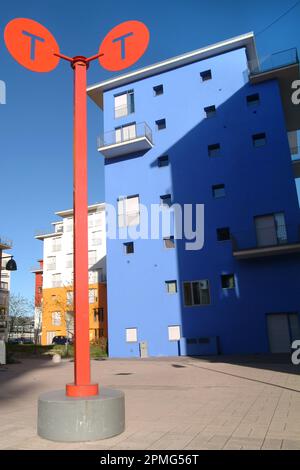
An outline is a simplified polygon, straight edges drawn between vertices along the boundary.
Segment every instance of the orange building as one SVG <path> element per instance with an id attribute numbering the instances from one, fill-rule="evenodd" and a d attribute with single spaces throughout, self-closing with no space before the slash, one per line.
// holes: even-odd
<path id="1" fill-rule="evenodd" d="M 52 223 L 54 231 L 45 231 L 34 238 L 43 241 L 42 286 L 41 313 L 40 331 L 39 335 L 41 344 L 46 345 L 51 344 L 54 336 L 65 336 L 72 338 L 74 331 L 73 293 L 73 210 L 68 210 L 55 213 L 63 219 Z M 97 342 L 102 338 L 107 338 L 107 304 L 106 281 L 106 251 L 105 228 L 105 211 L 104 204 L 96 204 L 88 207 L 88 236 L 89 242 L 88 249 L 89 271 L 89 302 L 90 342 Z M 37 283 L 41 281 L 38 276 L 38 270 L 33 270 L 36 274 L 36 301 L 40 302 L 37 294 L 39 287 Z"/>

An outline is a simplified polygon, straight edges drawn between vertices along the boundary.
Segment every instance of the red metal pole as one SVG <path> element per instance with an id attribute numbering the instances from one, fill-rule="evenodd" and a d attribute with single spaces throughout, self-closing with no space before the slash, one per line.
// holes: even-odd
<path id="1" fill-rule="evenodd" d="M 98 388 L 98 384 L 91 384 L 90 377 L 89 324 L 88 276 L 88 226 L 87 219 L 88 215 L 87 178 L 87 117 L 86 76 L 88 65 L 85 57 L 74 57 L 72 61 L 72 67 L 74 71 L 74 176 L 73 186 L 74 226 L 74 306 L 75 328 L 75 339 L 74 384 L 66 384 L 66 395 L 72 397 L 97 395 L 99 393 Z"/>

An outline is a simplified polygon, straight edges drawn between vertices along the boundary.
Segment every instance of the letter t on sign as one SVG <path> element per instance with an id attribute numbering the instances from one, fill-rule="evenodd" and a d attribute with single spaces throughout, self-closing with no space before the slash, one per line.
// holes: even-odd
<path id="1" fill-rule="evenodd" d="M 22 34 L 31 38 L 30 56 L 31 61 L 32 60 L 35 60 L 35 51 L 36 41 L 45 42 L 45 39 L 42 38 L 31 33 L 24 31 L 22 31 Z"/>
<path id="2" fill-rule="evenodd" d="M 124 59 L 125 59 L 126 56 L 125 51 L 125 39 L 128 37 L 132 36 L 134 34 L 131 32 L 124 35 L 114 39 L 113 40 L 112 42 L 114 43 L 120 41 L 121 41 L 121 58 Z"/>

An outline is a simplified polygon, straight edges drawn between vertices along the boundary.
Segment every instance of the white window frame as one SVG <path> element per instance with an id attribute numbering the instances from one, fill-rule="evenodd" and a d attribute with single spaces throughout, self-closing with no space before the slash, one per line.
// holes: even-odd
<path id="1" fill-rule="evenodd" d="M 61 277 L 61 273 L 55 273 L 53 274 L 52 275 L 52 287 L 61 287 L 62 283 Z"/>
<path id="2" fill-rule="evenodd" d="M 92 304 L 97 302 L 97 289 L 95 288 L 90 288 L 89 291 L 89 304 Z"/>
<path id="3" fill-rule="evenodd" d="M 118 225 L 120 228 L 130 226 L 136 226 L 140 224 L 140 200 L 139 195 L 134 195 L 132 196 L 120 196 L 117 201 L 118 217 Z M 129 201 L 137 206 L 136 210 L 128 210 Z M 133 199 L 137 199 L 138 200 L 134 203 Z"/>
<path id="4" fill-rule="evenodd" d="M 56 270 L 56 256 L 48 256 L 47 259 L 47 270 L 51 271 Z"/>
<path id="5" fill-rule="evenodd" d="M 52 326 L 61 326 L 62 320 L 62 316 L 60 311 L 53 311 L 55 312 L 51 312 L 51 318 Z"/>
<path id="6" fill-rule="evenodd" d="M 177 280 L 166 280 L 165 283 L 166 290 L 167 294 L 168 294 L 172 295 L 177 294 L 178 290 Z M 169 287 L 172 283 L 175 285 L 175 289 L 176 289 L 175 291 L 171 291 L 170 292 Z"/>

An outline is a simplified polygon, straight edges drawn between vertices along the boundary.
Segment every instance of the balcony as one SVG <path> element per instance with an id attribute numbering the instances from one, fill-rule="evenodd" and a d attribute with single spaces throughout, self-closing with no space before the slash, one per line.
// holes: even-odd
<path id="1" fill-rule="evenodd" d="M 36 266 L 32 266 L 30 269 L 30 272 L 35 273 L 42 273 L 43 271 L 43 267 L 38 265 L 34 265 Z"/>
<path id="2" fill-rule="evenodd" d="M 105 158 L 114 158 L 129 154 L 148 150 L 153 147 L 152 132 L 148 125 L 145 123 L 139 123 L 116 128 L 115 130 L 104 133 L 103 137 L 98 138 L 97 146 L 99 151 L 103 154 Z"/>
<path id="3" fill-rule="evenodd" d="M 298 54 L 296 48 L 281 51 L 271 55 L 260 61 L 260 66 L 252 68 L 249 79 L 252 84 L 256 84 L 268 80 L 277 79 L 279 84 L 283 107 L 285 115 L 286 125 L 288 131 L 294 131 L 300 128 L 300 108 L 292 102 L 291 98 L 293 90 L 292 85 L 293 82 L 300 79 Z"/>
<path id="4" fill-rule="evenodd" d="M 255 229 L 255 226 L 252 231 L 244 231 L 236 232 L 231 234 L 233 256 L 237 259 L 250 259 L 271 256 L 295 253 L 300 252 L 300 230 L 299 226 L 292 226 L 281 225 L 277 226 L 275 232 L 273 228 Z"/>

